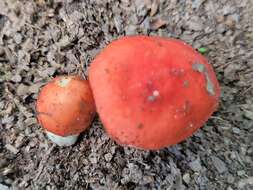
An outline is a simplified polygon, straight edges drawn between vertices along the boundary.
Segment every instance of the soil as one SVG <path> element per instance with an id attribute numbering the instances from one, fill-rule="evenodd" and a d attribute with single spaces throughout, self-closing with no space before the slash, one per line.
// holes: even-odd
<path id="1" fill-rule="evenodd" d="M 94 0 L 0 0 L 0 189 L 108 189 L 169 189 L 216 189 L 227 190 L 244 189 L 248 190 L 253 189 L 253 44 L 253 0 L 173 0 L 169 1 L 163 0 L 108 0 L 104 1 Z M 91 61 L 100 50 L 113 40 L 121 36 L 139 34 L 155 35 L 182 39 L 195 48 L 206 48 L 205 55 L 214 68 L 222 89 L 219 109 L 200 130 L 190 138 L 180 144 L 157 151 L 145 151 L 119 146 L 107 136 L 98 118 L 94 122 L 91 128 L 85 132 L 75 146 L 63 148 L 57 147 L 50 142 L 36 120 L 35 103 L 40 88 L 53 77 L 62 74 L 78 74 L 87 77 L 87 70 Z"/>

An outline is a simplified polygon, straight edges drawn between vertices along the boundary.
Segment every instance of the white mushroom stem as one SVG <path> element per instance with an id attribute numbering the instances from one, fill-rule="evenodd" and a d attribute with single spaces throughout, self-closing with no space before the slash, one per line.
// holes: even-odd
<path id="1" fill-rule="evenodd" d="M 56 144 L 60 146 L 70 146 L 76 143 L 76 142 L 78 138 L 79 134 L 74 135 L 66 136 L 65 137 L 54 134 L 48 131 L 46 131 L 46 133 L 49 139 Z"/>

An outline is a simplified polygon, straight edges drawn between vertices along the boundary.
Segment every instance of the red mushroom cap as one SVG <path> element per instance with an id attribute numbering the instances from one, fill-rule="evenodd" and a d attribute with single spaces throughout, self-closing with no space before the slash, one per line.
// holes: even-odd
<path id="1" fill-rule="evenodd" d="M 55 78 L 42 88 L 37 101 L 37 110 L 39 123 L 48 131 L 60 136 L 67 136 L 71 135 L 78 134 L 88 128 L 93 118 L 95 111 L 95 105 L 93 97 L 88 81 L 84 80 L 77 76 L 61 76 Z"/>
<path id="2" fill-rule="evenodd" d="M 185 139 L 190 136 L 205 123 L 217 107 L 220 93 L 219 85 L 212 67 L 202 55 L 197 52 L 190 46 L 179 40 L 158 37 L 136 36 L 124 37 L 111 43 L 98 55 L 92 63 L 89 72 L 89 76 L 91 87 L 93 92 L 97 110 L 106 130 L 112 138 L 120 144 L 146 149 L 158 149 L 175 144 Z"/>

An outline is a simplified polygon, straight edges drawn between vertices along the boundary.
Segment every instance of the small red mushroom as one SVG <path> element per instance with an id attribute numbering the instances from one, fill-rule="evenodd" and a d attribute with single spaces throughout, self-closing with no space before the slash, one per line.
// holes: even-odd
<path id="1" fill-rule="evenodd" d="M 92 63 L 89 72 L 89 77 L 98 113 L 107 132 L 117 143 L 144 149 L 160 149 L 180 142 L 190 136 L 205 123 L 218 106 L 218 101 L 220 93 L 219 85 L 212 67 L 204 57 L 187 44 L 179 40 L 158 37 L 138 36 L 132 36 L 123 38 L 114 41 L 103 50 L 95 59 Z"/>
<path id="2" fill-rule="evenodd" d="M 88 81 L 84 80 L 77 76 L 59 76 L 54 79 L 44 86 L 41 91 L 38 98 L 36 107 L 37 111 L 37 117 L 39 122 L 46 131 L 47 137 L 60 146 L 69 146 L 74 144 L 77 140 L 79 133 L 83 132 L 90 125 L 95 113 L 95 105 L 93 97 Z"/>

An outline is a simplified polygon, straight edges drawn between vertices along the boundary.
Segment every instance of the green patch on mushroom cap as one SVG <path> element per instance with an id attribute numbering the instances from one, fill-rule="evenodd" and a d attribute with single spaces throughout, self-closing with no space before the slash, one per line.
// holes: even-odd
<path id="1" fill-rule="evenodd" d="M 204 74 L 206 81 L 206 88 L 207 92 L 211 95 L 215 95 L 214 85 L 213 84 L 210 78 L 205 65 L 200 63 L 196 63 L 192 64 L 192 69 L 195 71 L 197 71 Z"/>

